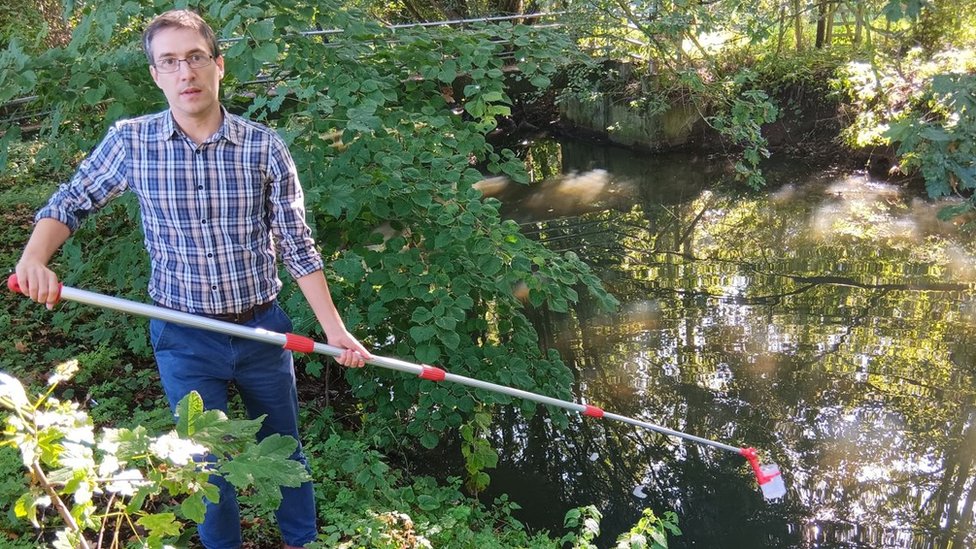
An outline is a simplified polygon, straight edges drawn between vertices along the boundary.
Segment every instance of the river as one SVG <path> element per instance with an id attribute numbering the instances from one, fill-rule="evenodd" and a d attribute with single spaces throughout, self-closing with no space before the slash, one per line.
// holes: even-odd
<path id="1" fill-rule="evenodd" d="M 911 189 L 873 178 L 865 172 L 826 168 L 788 159 L 767 165 L 768 189 L 754 193 L 719 184 L 727 170 L 720 159 L 688 154 L 650 155 L 584 143 L 547 140 L 530 147 L 526 157 L 536 183 L 525 187 L 494 181 L 485 190 L 503 201 L 503 215 L 521 223 L 525 233 L 562 252 L 575 253 L 589 263 L 622 305 L 608 315 L 584 298 L 568 314 L 534 313 L 542 342 L 558 350 L 577 377 L 576 398 L 613 412 L 735 446 L 755 446 L 764 463 L 775 462 L 783 472 L 788 494 L 780 502 L 765 502 L 746 461 L 739 455 L 609 421 L 572 418 L 572 429 L 557 429 L 540 413 L 528 422 L 513 409 L 498 412 L 493 441 L 501 457 L 485 499 L 507 492 L 522 508 L 515 516 L 533 528 L 560 533 L 567 509 L 592 504 L 603 514 L 599 547 L 608 547 L 639 518 L 643 508 L 677 513 L 682 536 L 671 536 L 670 547 L 973 547 L 974 459 L 976 455 L 976 329 L 976 263 L 971 228 L 936 218 L 938 207 Z"/>

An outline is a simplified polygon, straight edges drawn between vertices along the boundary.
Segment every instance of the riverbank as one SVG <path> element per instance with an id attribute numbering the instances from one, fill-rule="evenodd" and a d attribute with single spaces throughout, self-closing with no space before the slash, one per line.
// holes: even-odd
<path id="1" fill-rule="evenodd" d="M 510 147 L 545 134 L 623 147 L 642 155 L 673 152 L 696 152 L 734 157 L 743 153 L 745 147 L 715 126 L 716 118 L 722 116 L 722 104 L 689 91 L 664 90 L 657 96 L 653 90 L 664 87 L 654 83 L 627 64 L 614 64 L 601 74 L 603 79 L 586 81 L 590 88 L 583 94 L 578 83 L 559 82 L 563 87 L 540 94 L 523 94 L 515 97 L 512 116 L 501 119 L 495 134 L 501 144 Z M 872 175 L 903 183 L 925 185 L 919 173 L 906 172 L 913 165 L 898 151 L 900 143 L 881 139 L 885 123 L 872 113 L 879 106 L 865 101 L 853 87 L 864 83 L 854 82 L 841 58 L 810 56 L 810 67 L 799 71 L 804 77 L 798 77 L 777 66 L 760 66 L 752 89 L 768 96 L 769 102 L 778 111 L 775 120 L 758 125 L 759 152 L 805 159 L 818 163 L 835 163 L 851 169 L 867 169 Z M 904 86 L 920 92 L 927 86 L 924 77 L 915 74 Z M 874 120 L 873 127 L 865 120 Z"/>

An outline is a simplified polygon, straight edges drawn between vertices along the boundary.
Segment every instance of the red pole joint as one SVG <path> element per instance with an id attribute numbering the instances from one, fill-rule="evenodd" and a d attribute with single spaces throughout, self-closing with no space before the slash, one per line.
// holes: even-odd
<path id="1" fill-rule="evenodd" d="M 590 405 L 585 405 L 585 408 L 583 412 L 583 415 L 596 418 L 604 418 L 604 410 L 598 407 Z"/>
<path id="2" fill-rule="evenodd" d="M 422 370 L 418 377 L 420 378 L 437 382 L 445 380 L 446 374 L 445 370 L 424 364 L 422 366 Z"/>
<path id="3" fill-rule="evenodd" d="M 291 333 L 285 333 L 286 341 L 283 347 L 285 349 L 297 352 L 306 353 L 312 353 L 314 350 L 315 341 L 306 337 Z"/>

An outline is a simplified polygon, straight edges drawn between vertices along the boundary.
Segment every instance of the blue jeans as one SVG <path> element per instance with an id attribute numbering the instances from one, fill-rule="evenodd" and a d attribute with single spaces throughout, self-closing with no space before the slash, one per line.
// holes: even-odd
<path id="1" fill-rule="evenodd" d="M 298 430 L 298 403 L 292 352 L 273 345 L 154 319 L 150 323 L 150 335 L 163 387 L 171 408 L 175 412 L 177 403 L 190 392 L 195 390 L 201 395 L 205 409 L 218 409 L 227 412 L 229 385 L 235 384 L 250 418 L 268 414 L 258 435 L 259 440 L 276 433 L 300 440 Z M 220 489 L 219 503 L 208 502 L 204 522 L 197 527 L 201 541 L 207 549 L 236 549 L 242 545 L 239 510 L 235 489 L 219 475 L 212 475 L 210 481 Z M 315 503 L 312 484 L 307 482 L 297 488 L 282 488 L 283 501 L 275 513 L 283 540 L 287 545 L 301 546 L 314 540 L 317 536 Z M 276 303 L 245 325 L 283 333 L 291 331 L 292 323 Z M 308 467 L 300 443 L 292 458 Z"/>

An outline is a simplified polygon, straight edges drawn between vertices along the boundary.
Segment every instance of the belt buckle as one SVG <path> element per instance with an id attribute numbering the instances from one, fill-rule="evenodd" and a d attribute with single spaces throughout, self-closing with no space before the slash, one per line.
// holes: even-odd
<path id="1" fill-rule="evenodd" d="M 233 318 L 232 322 L 239 324 L 242 324 L 249 321 L 255 317 L 253 313 L 254 309 L 253 307 L 246 310 L 236 313 L 231 314 Z"/>

